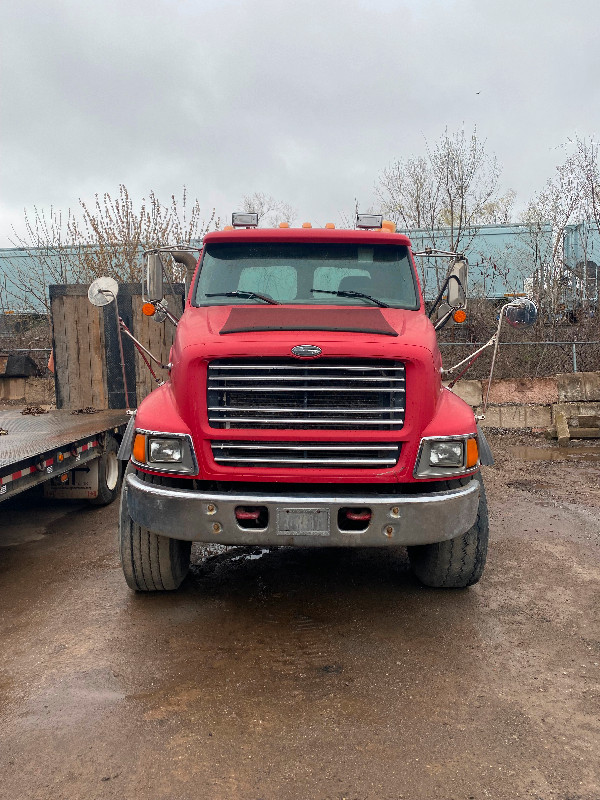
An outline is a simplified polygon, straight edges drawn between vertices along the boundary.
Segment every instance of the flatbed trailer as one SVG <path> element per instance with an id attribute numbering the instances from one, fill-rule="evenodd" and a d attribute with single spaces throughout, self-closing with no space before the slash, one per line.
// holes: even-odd
<path id="1" fill-rule="evenodd" d="M 45 413 L 25 413 L 19 408 L 0 409 L 0 502 L 40 484 L 44 484 L 44 490 L 47 497 L 80 499 L 85 498 L 98 505 L 103 505 L 113 501 L 119 491 L 121 479 L 120 463 L 117 459 L 118 446 L 130 417 L 124 410 L 107 410 L 90 413 L 74 413 L 68 410 L 51 410 Z"/>

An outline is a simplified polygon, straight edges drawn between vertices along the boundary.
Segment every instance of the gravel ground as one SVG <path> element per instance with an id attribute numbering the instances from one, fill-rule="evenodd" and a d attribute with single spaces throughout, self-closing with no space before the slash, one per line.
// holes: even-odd
<path id="1" fill-rule="evenodd" d="M 491 544 L 486 572 L 478 585 L 462 592 L 424 589 L 412 578 L 403 551 L 293 551 L 195 550 L 193 571 L 178 594 L 136 597 L 124 585 L 115 549 L 117 508 L 92 509 L 80 504 L 45 504 L 30 495 L 4 503 L 0 547 L 0 797 L 23 800 L 103 798 L 237 800 L 396 800 L 471 799 L 596 800 L 600 797 L 600 447 L 575 443 L 565 450 L 531 436 L 494 435 L 489 438 L 498 464 L 484 471 L 491 516 Z"/>

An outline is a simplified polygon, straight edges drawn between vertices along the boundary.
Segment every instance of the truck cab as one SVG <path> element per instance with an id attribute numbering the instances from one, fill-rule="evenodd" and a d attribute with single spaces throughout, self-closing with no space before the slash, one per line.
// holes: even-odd
<path id="1" fill-rule="evenodd" d="M 434 327 L 427 316 L 409 239 L 386 224 L 360 229 L 231 227 L 205 236 L 170 356 L 169 380 L 140 403 L 132 429 L 131 457 L 123 487 L 120 524 L 121 561 L 128 584 L 136 591 L 176 589 L 188 570 L 192 540 L 230 545 L 349 547 L 407 547 L 412 569 L 425 585 L 462 588 L 478 581 L 484 569 L 488 535 L 487 513 L 481 476 L 476 422 L 471 408 L 441 384 L 442 363 Z"/>

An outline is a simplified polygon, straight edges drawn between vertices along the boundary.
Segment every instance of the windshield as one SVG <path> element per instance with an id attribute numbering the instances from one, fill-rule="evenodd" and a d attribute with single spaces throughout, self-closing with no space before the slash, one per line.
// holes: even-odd
<path id="1" fill-rule="evenodd" d="M 194 297 L 194 305 L 236 305 L 275 302 L 285 304 L 387 306 L 406 309 L 418 309 L 419 303 L 414 275 L 406 247 L 394 245 L 370 245 L 341 243 L 249 242 L 236 243 L 208 243 L 205 248 Z"/>

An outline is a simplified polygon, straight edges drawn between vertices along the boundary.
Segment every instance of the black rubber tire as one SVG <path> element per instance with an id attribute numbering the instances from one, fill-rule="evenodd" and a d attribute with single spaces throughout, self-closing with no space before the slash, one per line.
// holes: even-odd
<path id="1" fill-rule="evenodd" d="M 453 539 L 433 544 L 407 547 L 412 571 L 421 582 L 427 586 L 435 588 L 465 588 L 478 582 L 484 570 L 487 554 L 489 534 L 489 526 L 487 504 L 483 481 L 480 472 L 475 476 L 480 483 L 480 495 L 477 519 L 474 525 L 464 534 Z"/>
<path id="2" fill-rule="evenodd" d="M 90 504 L 100 506 L 104 506 L 113 502 L 119 494 L 122 481 L 122 473 L 121 462 L 118 461 L 117 456 L 119 445 L 114 437 L 108 436 L 106 440 L 104 452 L 98 458 L 98 496 L 89 500 Z"/>
<path id="3" fill-rule="evenodd" d="M 119 539 L 120 559 L 126 581 L 129 587 L 138 592 L 163 591 L 173 591 L 179 587 L 189 571 L 191 550 L 191 542 L 179 540 L 155 534 L 135 523 L 129 515 L 127 503 L 127 486 L 124 482 L 121 497 L 119 528 Z M 161 483 L 161 479 L 156 476 L 145 476 L 150 482 Z M 127 469 L 126 474 L 134 469 L 130 465 Z"/>

